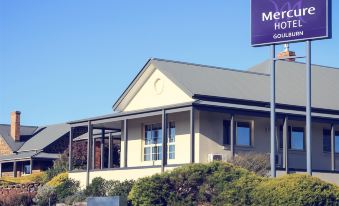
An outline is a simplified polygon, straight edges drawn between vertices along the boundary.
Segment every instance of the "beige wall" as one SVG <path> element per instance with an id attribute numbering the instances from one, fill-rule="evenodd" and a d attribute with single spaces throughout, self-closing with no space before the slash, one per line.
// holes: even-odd
<path id="1" fill-rule="evenodd" d="M 140 178 L 153 175 L 159 173 L 161 173 L 161 167 L 157 167 L 155 168 L 143 168 L 121 169 L 117 169 L 98 171 L 91 171 L 89 174 L 89 178 L 90 182 L 96 177 L 101 177 L 107 180 L 115 180 L 119 181 L 130 180 L 136 180 Z M 83 188 L 86 186 L 86 172 L 72 172 L 70 173 L 69 174 L 69 178 L 76 180 L 80 182 L 80 187 Z M 166 166 L 165 171 L 170 171 L 177 167 L 167 167 Z"/>
<path id="2" fill-rule="evenodd" d="M 224 160 L 227 160 L 230 156 L 230 150 L 222 145 L 223 131 L 223 120 L 230 119 L 230 115 L 225 113 L 218 113 L 214 112 L 200 111 L 200 116 L 199 143 L 200 148 L 199 152 L 200 162 L 207 162 L 208 158 L 208 154 L 212 153 L 224 155 Z M 252 147 L 243 147 L 235 146 L 235 153 L 247 152 L 249 151 L 263 153 L 270 153 L 270 134 L 269 127 L 270 123 L 268 118 L 244 116 L 235 115 L 235 121 L 251 121 L 253 125 L 253 134 L 254 134 Z M 330 124 L 313 123 L 312 130 L 313 137 L 312 138 L 312 168 L 315 170 L 331 170 L 331 164 L 330 153 L 323 153 L 323 128 L 330 128 Z M 298 151 L 288 150 L 288 163 L 290 168 L 302 169 L 306 169 L 306 155 L 305 151 Z M 289 121 L 289 126 L 291 125 L 295 127 L 304 127 L 305 123 L 300 121 Z M 339 167 L 339 156 L 337 153 L 336 158 L 336 166 Z M 280 148 L 278 151 L 280 155 L 282 155 L 282 151 Z M 279 120 L 279 125 L 282 125 L 282 120 Z M 335 129 L 339 130 L 339 128 Z"/>
<path id="3" fill-rule="evenodd" d="M 123 111 L 130 111 L 143 109 L 163 106 L 183 103 L 192 101 L 192 99 L 185 93 L 175 84 L 160 71 L 156 69 L 147 80 L 141 87 L 137 93 L 127 105 Z"/>
<path id="4" fill-rule="evenodd" d="M 127 161 L 128 167 L 146 166 L 161 165 L 161 161 L 144 161 L 143 157 L 144 139 L 144 125 L 149 124 L 161 123 L 161 115 L 157 116 L 128 120 L 128 148 Z M 168 114 L 168 122 L 175 122 L 176 131 L 175 144 L 175 159 L 168 159 L 168 164 L 182 164 L 190 162 L 190 137 L 189 112 L 182 112 L 178 113 Z M 122 139 L 121 146 L 121 166 L 123 166 L 124 158 L 124 142 Z M 124 133 L 122 130 L 122 137 Z"/>

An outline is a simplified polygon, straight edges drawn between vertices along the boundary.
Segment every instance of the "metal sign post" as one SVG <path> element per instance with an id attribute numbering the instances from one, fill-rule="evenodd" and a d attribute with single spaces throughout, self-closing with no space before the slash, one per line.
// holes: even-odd
<path id="1" fill-rule="evenodd" d="M 311 118 L 311 42 L 309 39 L 306 43 L 306 155 L 307 169 L 307 173 L 312 176 L 312 167 L 311 142 L 312 138 L 311 123 L 312 119 Z"/>
<path id="2" fill-rule="evenodd" d="M 275 45 L 271 45 L 272 62 L 271 69 L 271 96 L 270 109 L 271 107 L 270 114 L 270 131 L 271 137 L 270 135 L 271 147 L 270 161 L 271 169 L 271 175 L 272 177 L 276 177 L 276 172 L 275 157 L 276 153 L 275 144 L 276 146 L 275 139 L 275 125 L 276 121 L 275 112 L 275 102 L 276 98 L 275 93 L 275 65 L 276 61 L 275 54 Z"/>
<path id="3" fill-rule="evenodd" d="M 276 116 L 275 112 L 276 96 L 275 89 L 276 85 L 275 78 L 276 61 L 288 59 L 305 58 L 296 56 L 280 59 L 275 57 L 275 49 L 276 45 L 286 43 L 306 41 L 306 162 L 306 169 L 308 174 L 312 176 L 312 158 L 311 147 L 312 139 L 311 122 L 312 124 L 311 109 L 311 40 L 328 39 L 332 38 L 331 9 L 331 0 L 310 0 L 306 1 L 300 0 L 251 0 L 251 46 L 261 46 L 270 45 L 272 49 L 271 53 L 272 57 L 271 74 L 270 129 L 271 155 L 270 153 L 271 176 L 276 178 L 276 166 L 275 162 L 276 154 Z"/>

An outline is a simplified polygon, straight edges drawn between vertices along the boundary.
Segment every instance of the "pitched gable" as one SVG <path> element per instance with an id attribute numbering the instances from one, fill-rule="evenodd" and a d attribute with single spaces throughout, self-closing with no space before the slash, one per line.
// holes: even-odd
<path id="1" fill-rule="evenodd" d="M 146 69 L 152 70 L 152 72 L 140 87 L 122 111 L 130 111 L 143 109 L 157 107 L 166 106 L 176 104 L 184 103 L 193 101 L 193 99 L 188 95 L 177 85 L 163 73 L 152 65 L 151 65 Z"/>

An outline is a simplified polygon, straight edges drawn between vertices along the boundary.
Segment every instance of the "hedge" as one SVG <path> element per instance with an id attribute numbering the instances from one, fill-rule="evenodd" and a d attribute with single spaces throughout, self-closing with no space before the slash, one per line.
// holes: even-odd
<path id="1" fill-rule="evenodd" d="M 317 178 L 306 175 L 294 174 L 292 175 L 287 175 L 277 178 L 262 182 L 253 190 L 254 204 L 257 205 L 339 205 L 339 189 L 337 186 L 324 182 Z"/>
<path id="2" fill-rule="evenodd" d="M 139 179 L 133 186 L 129 195 L 129 199 L 133 205 L 264 205 L 339 205 L 339 188 L 335 185 L 324 182 L 319 179 L 305 175 L 288 175 L 275 179 L 259 176 L 254 173 L 226 163 L 218 162 L 214 162 L 209 164 L 197 164 L 187 165 L 162 174 L 157 174 L 152 176 Z"/>

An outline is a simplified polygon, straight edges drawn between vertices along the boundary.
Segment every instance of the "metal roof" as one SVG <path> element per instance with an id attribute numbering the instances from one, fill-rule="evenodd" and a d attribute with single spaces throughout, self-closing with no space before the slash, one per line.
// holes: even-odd
<path id="1" fill-rule="evenodd" d="M 306 64 L 298 62 L 276 61 L 276 93 L 277 103 L 281 103 L 291 105 L 304 106 L 306 103 Z M 312 107 L 335 110 L 339 110 L 339 69 L 337 68 L 316 65 L 312 65 Z M 249 69 L 251 71 L 260 72 L 268 74 L 270 73 L 270 61 L 266 61 Z M 267 83 L 265 87 L 269 88 L 271 84 Z M 268 99 L 265 101 L 269 101 L 269 97 Z"/>
<path id="2" fill-rule="evenodd" d="M 5 141 L 12 151 L 17 151 L 24 143 L 23 141 L 17 142 L 11 137 L 10 132 L 10 125 L 0 124 L 0 135 L 4 140 Z M 21 126 L 20 129 L 21 136 L 23 139 L 27 139 L 31 138 L 35 131 L 37 131 L 38 127 L 34 126 Z"/>
<path id="3" fill-rule="evenodd" d="M 70 131 L 70 126 L 67 124 L 55 124 L 57 125 L 52 125 L 44 127 L 41 127 L 39 131 L 33 135 L 33 137 L 23 144 L 21 148 L 17 151 L 19 152 L 35 150 L 41 150 L 43 149 Z"/>
<path id="4" fill-rule="evenodd" d="M 22 160 L 31 159 L 31 158 L 35 159 L 39 158 L 40 159 L 55 159 L 59 158 L 60 155 L 59 154 L 40 152 L 42 151 L 29 151 L 27 152 L 23 152 L 15 153 L 8 155 L 0 156 L 0 162 L 8 162 Z"/>
<path id="5" fill-rule="evenodd" d="M 270 69 L 271 61 L 266 61 L 249 69 L 248 71 L 244 71 L 218 67 L 153 58 L 149 60 L 138 75 L 142 75 L 151 63 L 169 78 L 188 95 L 193 98 L 200 95 L 212 96 L 254 101 L 269 102 L 270 98 Z M 276 61 L 276 87 L 277 103 L 296 106 L 304 106 L 306 102 L 305 64 L 297 62 Z M 317 65 L 312 65 L 312 107 L 335 110 L 339 112 L 339 92 L 339 69 L 335 68 Z M 115 109 L 135 83 L 132 82 L 115 104 Z M 133 81 L 136 81 L 141 78 L 137 76 Z"/>

